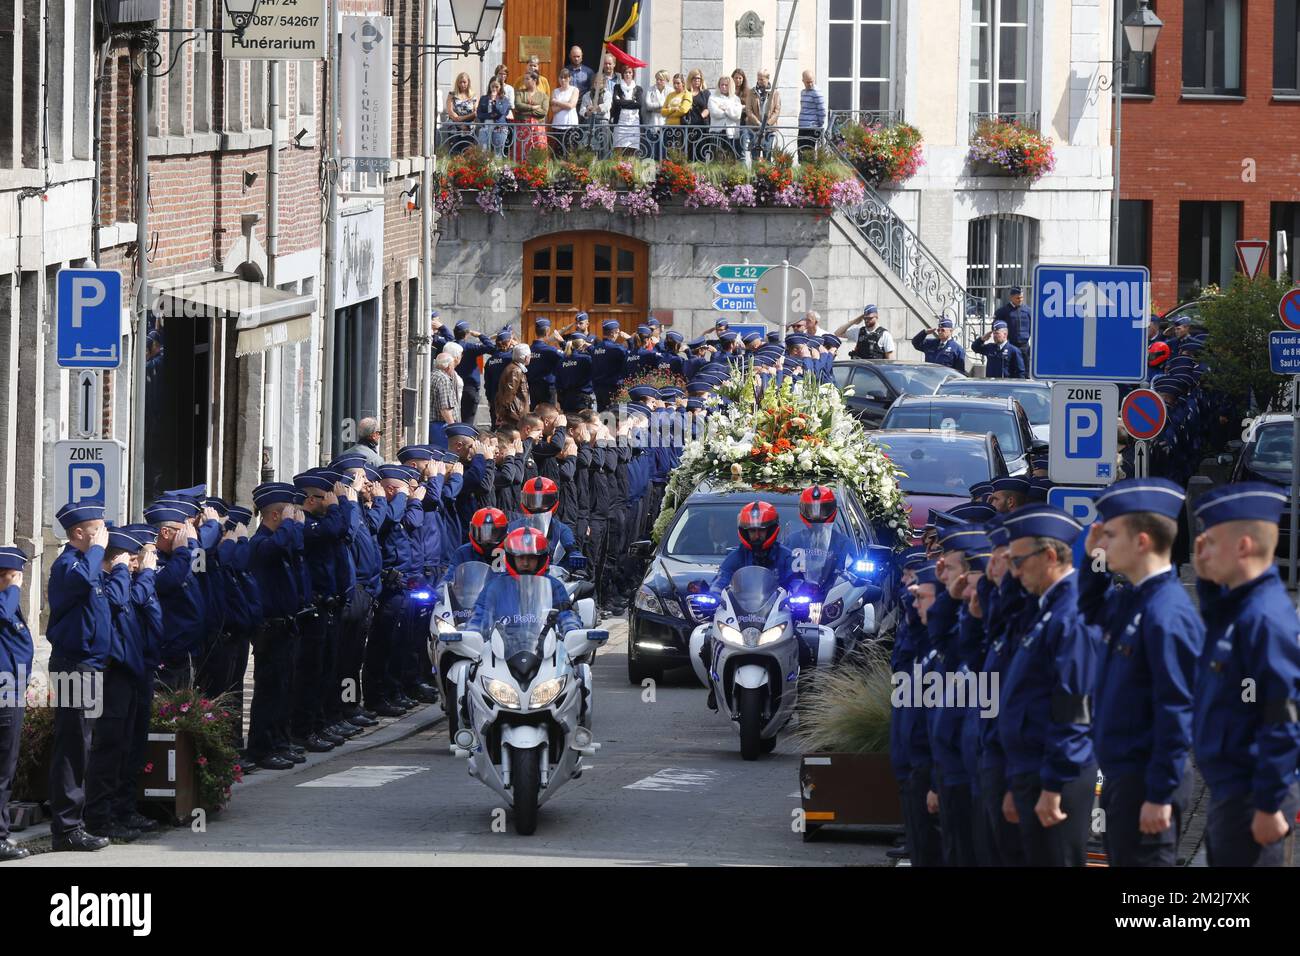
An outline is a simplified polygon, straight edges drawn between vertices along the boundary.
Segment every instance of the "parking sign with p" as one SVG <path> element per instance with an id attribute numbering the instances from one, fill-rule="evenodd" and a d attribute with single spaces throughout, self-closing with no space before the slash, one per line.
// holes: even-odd
<path id="1" fill-rule="evenodd" d="M 61 441 L 55 443 L 55 501 L 51 514 L 63 505 L 98 500 L 104 503 L 106 520 L 112 523 L 121 523 L 125 514 L 121 464 L 124 451 L 123 443 L 113 440 L 97 441 Z M 63 531 L 57 520 L 51 519 L 51 526 L 58 536 L 63 537 Z"/>
<path id="2" fill-rule="evenodd" d="M 113 270 L 63 269 L 58 273 L 56 287 L 56 322 L 57 364 L 64 368 L 118 368 L 121 363 L 120 345 L 121 333 L 121 274 Z"/>
<path id="3" fill-rule="evenodd" d="M 1114 481 L 1117 452 L 1118 386 L 1110 383 L 1064 382 L 1053 385 L 1051 422 L 1063 424 L 1059 438 L 1054 428 L 1049 457 L 1049 477 L 1054 483 L 1073 485 L 1107 485 Z"/>

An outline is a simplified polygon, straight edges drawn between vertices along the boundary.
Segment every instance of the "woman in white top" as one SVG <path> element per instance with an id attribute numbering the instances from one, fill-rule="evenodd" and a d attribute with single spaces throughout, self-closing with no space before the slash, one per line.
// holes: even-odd
<path id="1" fill-rule="evenodd" d="M 562 68 L 558 76 L 557 84 L 551 94 L 552 124 L 552 135 L 560 153 L 565 156 L 577 138 L 577 131 L 570 128 L 578 125 L 578 105 L 581 91 L 571 83 L 571 71 L 567 68 Z"/>
<path id="2" fill-rule="evenodd" d="M 662 111 L 668 92 L 668 71 L 660 70 L 655 73 L 655 85 L 645 91 L 643 106 L 643 124 L 650 128 L 646 130 L 647 155 L 656 160 L 662 159 L 664 154 L 664 130 L 657 128 L 665 125 L 667 119 Z"/>
<path id="3" fill-rule="evenodd" d="M 719 78 L 716 92 L 710 95 L 708 100 L 709 122 L 713 134 L 721 140 L 733 154 L 736 154 L 736 144 L 738 133 L 738 126 L 743 110 L 740 100 L 732 94 L 730 77 L 724 76 Z"/>
<path id="4" fill-rule="evenodd" d="M 615 84 L 612 96 L 611 111 L 611 121 L 615 124 L 613 144 L 616 151 L 625 155 L 634 155 L 640 146 L 640 126 L 643 107 L 643 92 L 640 86 L 635 83 L 635 69 L 629 66 L 623 69 L 620 80 Z"/>

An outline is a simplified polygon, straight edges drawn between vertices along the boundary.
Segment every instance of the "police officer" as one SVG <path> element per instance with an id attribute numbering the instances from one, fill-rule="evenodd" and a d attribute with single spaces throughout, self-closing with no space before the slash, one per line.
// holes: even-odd
<path id="1" fill-rule="evenodd" d="M 203 646 L 205 634 L 205 606 L 201 584 L 193 569 L 195 552 L 199 546 L 198 534 L 192 522 L 199 512 L 196 504 L 184 499 L 159 499 L 144 510 L 144 519 L 157 529 L 158 572 L 156 576 L 156 589 L 163 616 L 163 631 L 157 680 L 161 686 L 172 689 L 190 687 L 193 681 L 193 659 Z"/>
<path id="2" fill-rule="evenodd" d="M 593 358 L 589 351 L 590 341 L 584 333 L 570 333 L 565 351 L 556 372 L 556 383 L 559 405 L 566 415 L 573 414 L 592 406 L 594 398 L 593 371 Z"/>
<path id="3" fill-rule="evenodd" d="M 363 684 L 365 708 L 378 716 L 399 716 L 413 704 L 401 696 L 399 683 L 393 678 L 389 665 L 402 634 L 407 605 L 407 579 L 422 571 L 422 557 L 416 550 L 414 541 L 422 528 L 424 486 L 417 484 L 412 489 L 412 471 L 401 464 L 384 464 L 378 470 L 382 489 L 386 499 L 386 508 L 376 536 L 380 546 L 384 569 L 382 590 L 376 602 L 375 615 L 367 644 L 363 668 Z"/>
<path id="4" fill-rule="evenodd" d="M 561 494 L 555 482 L 546 477 L 535 477 L 526 482 L 522 487 L 521 500 L 523 516 L 511 522 L 508 529 L 512 531 L 521 527 L 531 527 L 541 532 L 547 540 L 550 553 L 550 560 L 554 563 L 557 548 L 563 548 L 565 554 L 559 565 L 571 571 L 584 569 L 587 563 L 572 529 L 555 515 Z"/>
<path id="5" fill-rule="evenodd" d="M 1195 508 L 1198 529 L 1193 560 L 1207 636 L 1197 668 L 1194 695 L 1194 747 L 1197 765 L 1211 792 L 1206 827 L 1207 860 L 1211 866 L 1290 866 L 1296 817 L 1300 804 L 1297 768 L 1300 759 L 1300 621 L 1274 564 L 1279 522 L 1287 497 L 1279 488 L 1267 483 L 1247 482 L 1226 485 L 1202 495 Z"/>
<path id="6" fill-rule="evenodd" d="M 908 771 L 904 789 L 904 814 L 910 858 L 914 867 L 933 867 L 941 865 L 943 856 L 936 795 L 933 791 L 935 770 L 926 714 L 912 708 L 903 722 L 900 749 Z M 914 583 L 911 587 L 912 604 L 904 616 L 906 653 L 912 664 L 910 673 L 914 682 L 920 682 L 932 653 L 928 627 L 930 611 L 943 587 L 938 577 L 936 563 L 926 562 L 916 569 Z"/>
<path id="7" fill-rule="evenodd" d="M 843 338 L 853 326 L 862 323 L 856 332 L 854 346 L 850 354 L 852 358 L 868 360 L 877 359 L 894 359 L 896 347 L 893 337 L 887 329 L 879 324 L 879 313 L 875 304 L 867 304 L 860 315 L 850 320 L 835 331 L 836 337 Z"/>
<path id="8" fill-rule="evenodd" d="M 1027 866 L 1084 866 L 1096 777 L 1096 764 L 1092 749 L 1089 702 L 1095 682 L 1095 648 L 1099 635 L 1078 613 L 1077 582 L 1071 545 L 1082 531 L 1081 525 L 1067 513 L 1046 505 L 1030 505 L 1003 519 L 1010 538 L 1008 557 L 1012 572 L 1038 601 L 1033 617 L 1002 683 L 998 726 L 1000 742 L 1006 755 L 1009 788 L 1004 797 L 1004 817 L 1019 826 Z"/>
<path id="9" fill-rule="evenodd" d="M 1023 356 L 1019 349 L 1008 341 L 1008 327 L 1006 322 L 999 320 L 994 322 L 990 332 L 973 342 L 973 351 L 986 357 L 986 378 L 1027 378 L 1028 376 Z"/>
<path id="10" fill-rule="evenodd" d="M 1022 477 L 1005 476 L 992 480 L 991 485 L 993 490 L 989 502 L 996 512 L 1003 514 L 1008 514 L 1026 505 L 1031 487 L 1030 481 Z"/>
<path id="11" fill-rule="evenodd" d="M 694 380 L 700 371 L 709 364 L 713 350 L 705 337 L 701 336 L 687 342 L 687 346 L 690 351 L 690 356 L 684 363 L 682 374 L 688 383 Z"/>
<path id="12" fill-rule="evenodd" d="M 463 383 L 461 401 L 460 420 L 472 423 L 475 419 L 481 394 L 482 376 L 479 365 L 479 358 L 492 355 L 495 350 L 492 341 L 480 332 L 471 331 L 469 322 L 463 320 L 456 322 L 454 329 L 455 342 L 461 346 L 462 352 L 455 371 Z"/>
<path id="13" fill-rule="evenodd" d="M 556 375 L 563 353 L 548 338 L 552 332 L 550 319 L 540 318 L 534 322 L 535 337 L 531 344 L 532 357 L 527 365 L 526 374 L 531 402 L 534 407 L 542 403 L 556 403 Z"/>
<path id="14" fill-rule="evenodd" d="M 1009 291 L 1008 300 L 997 309 L 993 317 L 995 322 L 1000 321 L 1006 323 L 1008 330 L 1008 341 L 1020 351 L 1028 369 L 1031 322 L 1031 316 L 1024 304 L 1023 288 L 1014 285 Z"/>
<path id="15" fill-rule="evenodd" d="M 685 371 L 686 359 L 684 352 L 685 339 L 682 333 L 674 330 L 668 330 L 664 335 L 661 351 L 663 362 L 671 373 L 676 376 L 683 376 Z"/>
<path id="16" fill-rule="evenodd" d="M 621 387 L 628 359 L 628 349 L 619 341 L 627 336 L 621 332 L 618 320 L 610 319 L 602 323 L 602 339 L 591 349 L 592 359 L 592 380 L 595 392 L 598 411 L 604 411 L 609 408 L 611 397 Z"/>
<path id="17" fill-rule="evenodd" d="M 330 466 L 352 477 L 355 500 L 349 514 L 349 544 L 356 581 L 341 620 L 336 687 L 339 691 L 343 718 L 357 727 L 375 726 L 377 716 L 361 707 L 362 668 L 367 641 L 376 605 L 383 588 L 382 556 L 377 536 L 388 511 L 388 502 L 379 483 L 379 473 L 361 458 L 344 456 Z"/>
<path id="18" fill-rule="evenodd" d="M 61 506 L 56 515 L 69 540 L 52 564 L 48 586 L 49 621 L 46 634 L 52 648 L 49 664 L 50 684 L 58 689 L 54 705 L 49 784 L 52 842 L 54 851 L 95 851 L 109 845 L 109 838 L 90 835 L 84 828 L 85 778 L 94 720 L 100 708 L 97 677 L 106 665 L 112 634 L 112 612 L 105 589 L 104 554 L 109 540 L 101 502 L 86 502 Z"/>
<path id="19" fill-rule="evenodd" d="M 509 519 L 504 512 L 496 508 L 481 508 L 472 518 L 467 541 L 458 548 L 438 584 L 448 584 L 454 577 L 456 569 L 463 564 L 473 562 L 492 564 L 497 571 L 503 570 L 495 564 L 498 552 L 507 535 L 509 528 Z"/>
<path id="20" fill-rule="evenodd" d="M 143 668 L 133 687 L 132 723 L 126 730 L 128 738 L 125 771 L 122 775 L 113 802 L 112 818 L 124 827 L 141 832 L 151 832 L 160 828 L 158 822 L 138 812 L 137 803 L 140 776 L 144 767 L 151 721 L 155 674 L 160 662 L 159 652 L 162 638 L 162 611 L 157 599 L 155 583 L 157 564 L 156 540 L 157 532 L 148 524 L 131 524 L 121 528 L 139 542 L 140 549 L 132 560 L 131 602 L 142 640 L 141 652 Z M 239 674 L 241 707 L 243 671 L 241 667 Z M 242 721 L 234 733 L 238 738 L 242 733 Z"/>
<path id="21" fill-rule="evenodd" d="M 456 528 L 461 529 L 468 527 L 474 512 L 488 504 L 493 494 L 495 469 L 495 462 L 486 455 L 486 446 L 479 439 L 478 430 L 472 425 L 460 423 L 448 427 L 447 432 L 450 452 L 457 456 L 458 462 L 452 468 L 455 475 L 459 465 L 462 484 L 456 495 L 454 512 L 457 520 Z M 458 531 L 457 540 L 462 536 Z"/>
<path id="22" fill-rule="evenodd" d="M 483 385 L 492 422 L 495 426 L 495 399 L 502 375 L 513 360 L 513 351 L 515 340 L 512 328 L 506 325 L 495 337 L 496 351 L 484 360 Z M 467 419 L 466 422 L 472 423 L 472 419 Z"/>
<path id="23" fill-rule="evenodd" d="M 1192 693 L 1195 662 L 1201 651 L 1205 630 L 1171 564 L 1171 553 L 1185 496 L 1179 487 L 1159 477 L 1118 481 L 1095 501 L 1099 520 L 1088 530 L 1085 554 L 1104 553 L 1107 571 L 1124 576 L 1128 586 L 1119 588 L 1088 559 L 1080 569 L 1079 611 L 1102 631 L 1092 730 L 1098 764 L 1104 777 L 1101 805 L 1106 817 L 1104 835 L 1109 863 L 1115 866 L 1174 866 L 1182 819 L 1188 803 L 1186 764 L 1191 743 Z"/>
<path id="24" fill-rule="evenodd" d="M 34 656 L 32 637 L 21 608 L 21 593 L 24 569 L 28 559 L 22 550 L 14 546 L 0 547 L 0 862 L 27 858 L 31 852 L 10 841 L 10 822 L 8 806 L 18 761 L 26 697 L 26 687 Z"/>
<path id="25" fill-rule="evenodd" d="M 966 358 L 965 351 L 953 337 L 954 326 L 951 319 L 939 316 L 935 330 L 922 330 L 912 337 L 911 343 L 915 349 L 923 353 L 926 362 L 947 366 L 963 374 L 966 372 L 965 362 Z"/>

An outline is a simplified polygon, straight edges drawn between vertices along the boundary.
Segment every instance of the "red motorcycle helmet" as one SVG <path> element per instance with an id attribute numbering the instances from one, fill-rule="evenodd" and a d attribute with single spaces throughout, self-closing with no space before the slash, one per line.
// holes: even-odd
<path id="1" fill-rule="evenodd" d="M 738 517 L 738 535 L 743 546 L 753 551 L 766 551 L 775 543 L 780 529 L 779 515 L 775 507 L 769 503 L 761 501 L 753 501 L 742 508 Z"/>
<path id="2" fill-rule="evenodd" d="M 806 489 L 801 493 L 799 507 L 800 515 L 805 525 L 824 524 L 833 521 L 837 513 L 837 504 L 833 491 L 829 486 L 815 485 Z"/>
<path id="3" fill-rule="evenodd" d="M 488 556 L 504 542 L 508 532 L 508 516 L 498 508 L 481 508 L 473 514 L 469 531 L 469 540 L 474 549 L 481 555 Z"/>
<path id="4" fill-rule="evenodd" d="M 523 484 L 521 496 L 521 506 L 524 513 L 532 515 L 550 512 L 554 512 L 558 505 L 559 497 L 558 487 L 554 481 L 545 477 L 534 477 Z"/>
<path id="5" fill-rule="evenodd" d="M 537 530 L 529 528 L 519 528 L 507 534 L 502 548 L 508 573 L 513 577 L 543 575 L 549 565 L 549 547 L 546 538 Z"/>
<path id="6" fill-rule="evenodd" d="M 1148 361 L 1150 367 L 1158 367 L 1170 358 L 1171 354 L 1171 349 L 1167 342 L 1157 341 L 1150 345 L 1148 351 Z"/>

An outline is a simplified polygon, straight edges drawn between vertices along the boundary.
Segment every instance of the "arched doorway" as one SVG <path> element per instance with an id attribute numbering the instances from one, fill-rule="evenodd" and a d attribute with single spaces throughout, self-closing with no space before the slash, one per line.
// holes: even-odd
<path id="1" fill-rule="evenodd" d="M 615 318 L 624 330 L 631 332 L 648 316 L 649 291 L 648 245 L 640 240 L 616 233 L 600 231 L 572 231 L 538 237 L 524 244 L 523 337 L 532 340 L 534 321 L 539 318 L 550 318 L 553 327 L 563 331 L 572 323 L 574 314 L 584 310 L 589 314 L 591 331 L 597 332 L 604 321 Z"/>

